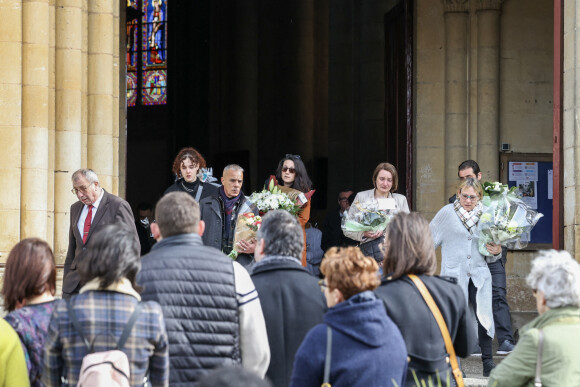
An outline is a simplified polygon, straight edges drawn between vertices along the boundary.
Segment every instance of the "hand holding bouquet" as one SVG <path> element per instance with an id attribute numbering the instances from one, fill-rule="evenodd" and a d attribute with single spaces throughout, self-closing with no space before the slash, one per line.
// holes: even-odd
<path id="1" fill-rule="evenodd" d="M 484 196 L 482 202 L 484 209 L 480 217 L 477 228 L 474 230 L 474 234 L 478 239 L 479 252 L 486 257 L 490 255 L 485 246 L 488 243 L 493 243 L 512 248 L 516 248 L 520 249 L 526 246 L 527 242 L 521 240 L 522 234 L 530 232 L 537 222 L 544 215 L 532 209 L 522 201 L 516 191 L 516 187 L 509 188 L 508 186 L 497 182 L 483 182 L 484 192 Z"/>
<path id="2" fill-rule="evenodd" d="M 380 209 L 378 201 L 372 200 L 374 201 L 363 202 L 355 201 L 351 206 L 347 214 L 342 221 L 342 229 L 346 231 L 359 232 L 364 232 L 366 231 L 373 232 L 383 231 L 389 223 L 392 215 L 389 210 Z"/>
<path id="3" fill-rule="evenodd" d="M 239 253 L 236 248 L 241 241 L 245 241 L 250 243 L 255 240 L 256 234 L 259 229 L 261 225 L 262 221 L 261 217 L 250 212 L 241 214 L 237 218 L 232 251 L 228 254 L 231 258 L 236 259 Z"/>

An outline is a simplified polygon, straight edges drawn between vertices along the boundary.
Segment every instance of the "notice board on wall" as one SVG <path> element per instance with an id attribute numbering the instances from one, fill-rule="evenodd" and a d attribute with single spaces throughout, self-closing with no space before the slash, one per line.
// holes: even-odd
<path id="1" fill-rule="evenodd" d="M 522 154 L 510 153 L 508 154 L 502 154 L 502 182 L 507 183 L 510 187 L 517 186 L 522 194 L 522 200 L 532 208 L 543 214 L 543 216 L 532 230 L 529 236 L 529 242 L 527 250 L 531 250 L 549 248 L 552 246 L 552 219 L 553 197 L 553 166 L 551 154 Z"/>

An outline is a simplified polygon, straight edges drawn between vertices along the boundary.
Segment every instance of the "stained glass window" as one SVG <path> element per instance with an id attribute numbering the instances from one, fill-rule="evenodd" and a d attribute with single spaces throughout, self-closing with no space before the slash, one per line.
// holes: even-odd
<path id="1" fill-rule="evenodd" d="M 167 100 L 167 6 L 168 0 L 127 0 L 127 106 L 135 106 L 139 104 L 148 106 L 166 104 Z"/>

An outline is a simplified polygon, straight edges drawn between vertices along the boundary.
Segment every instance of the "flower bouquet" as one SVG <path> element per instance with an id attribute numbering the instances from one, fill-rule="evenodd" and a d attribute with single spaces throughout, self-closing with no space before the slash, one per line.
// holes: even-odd
<path id="1" fill-rule="evenodd" d="M 232 251 L 227 255 L 233 259 L 236 259 L 239 253 L 235 248 L 239 242 L 243 240 L 248 242 L 255 238 L 256 234 L 259 229 L 261 225 L 262 221 L 261 217 L 251 212 L 247 212 L 239 215 L 237 219 L 233 244 L 234 248 L 233 247 Z"/>
<path id="2" fill-rule="evenodd" d="M 262 191 L 252 193 L 249 199 L 258 209 L 261 216 L 271 210 L 283 209 L 295 216 L 300 210 L 300 206 L 295 199 L 292 199 L 288 194 L 283 192 L 280 187 L 276 185 L 270 180 L 267 190 L 265 187 Z"/>
<path id="3" fill-rule="evenodd" d="M 519 249 L 523 248 L 527 245 L 526 241 L 522 240 L 522 234 L 530 232 L 537 222 L 544 215 L 532 209 L 522 201 L 515 187 L 510 188 L 506 185 L 498 182 L 483 182 L 484 194 L 482 201 L 484 209 L 480 217 L 477 227 L 474 231 L 474 236 L 478 237 L 478 244 L 479 252 L 486 257 L 491 255 L 484 246 L 488 243 L 493 243 L 502 245 L 512 249 L 515 248 Z"/>
<path id="4" fill-rule="evenodd" d="M 389 222 L 393 214 L 388 210 L 380 209 L 379 202 L 375 200 L 362 203 L 356 200 L 351 206 L 347 214 L 342 220 L 342 229 L 346 231 L 359 232 L 369 231 L 374 232 L 385 229 Z"/>

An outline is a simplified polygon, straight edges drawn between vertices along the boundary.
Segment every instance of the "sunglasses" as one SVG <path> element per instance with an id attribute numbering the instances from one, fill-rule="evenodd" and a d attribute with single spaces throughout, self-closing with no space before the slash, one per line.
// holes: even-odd
<path id="1" fill-rule="evenodd" d="M 301 159 L 300 155 L 298 155 L 286 154 L 285 157 L 287 159 L 296 159 L 300 160 Z"/>
<path id="2" fill-rule="evenodd" d="M 295 168 L 288 167 L 284 166 L 282 169 L 283 172 L 287 172 L 288 171 L 293 174 L 294 174 L 296 170 L 295 169 Z"/>

